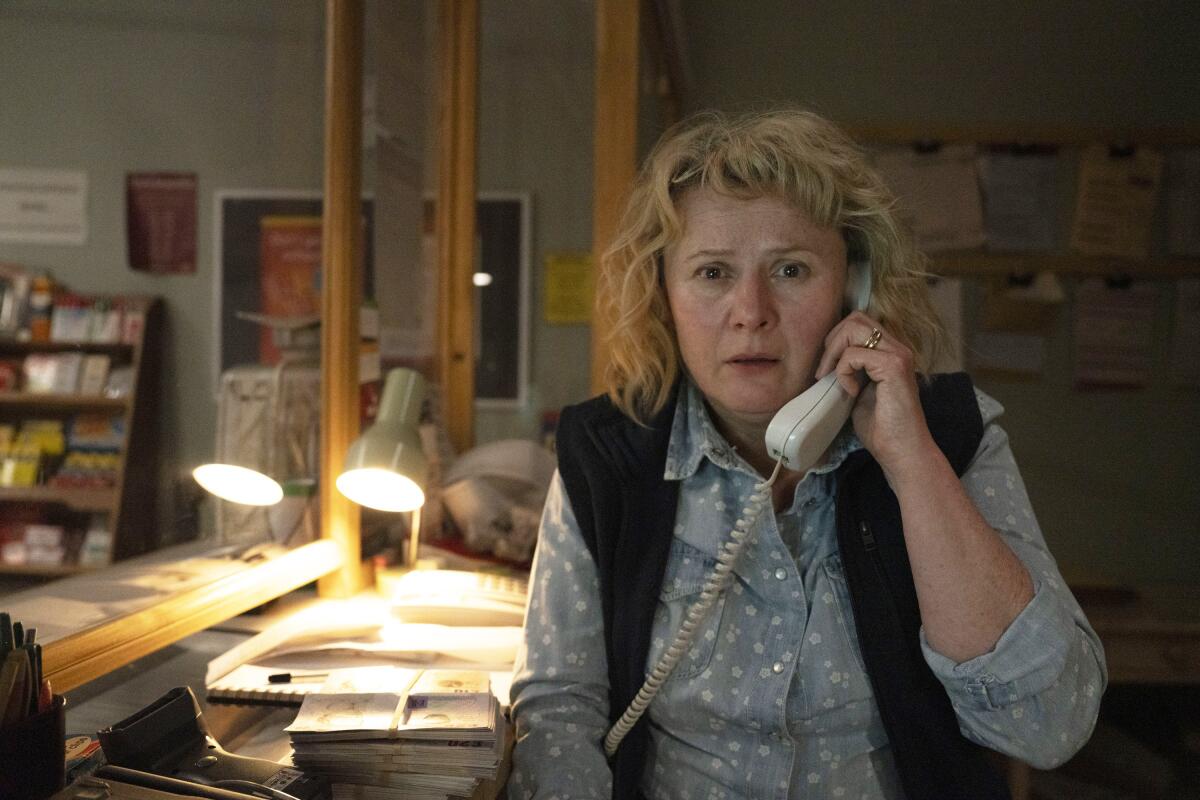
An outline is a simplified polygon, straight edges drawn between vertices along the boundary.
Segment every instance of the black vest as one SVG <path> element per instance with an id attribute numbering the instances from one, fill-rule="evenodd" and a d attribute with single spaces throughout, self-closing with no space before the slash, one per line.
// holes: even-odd
<path id="1" fill-rule="evenodd" d="M 920 616 L 903 534 L 899 506 L 878 465 L 865 450 L 852 453 L 839 469 L 836 508 L 839 546 L 862 654 L 905 792 L 909 800 L 1006 800 L 1010 797 L 1003 780 L 985 759 L 983 749 L 963 738 L 946 692 L 926 664 L 919 646 Z M 645 680 L 652 623 L 673 531 L 680 482 L 662 479 L 675 406 L 672 401 L 645 427 L 632 422 L 603 397 L 563 409 L 557 434 L 560 472 L 580 530 L 598 570 L 609 676 L 610 723 L 618 719 Z M 982 436 L 982 423 L 970 380 L 965 374 L 939 375 L 921 387 L 921 399 L 931 434 L 960 476 L 972 460 Z M 622 742 L 612 762 L 614 799 L 638 798 L 649 732 L 645 715 Z"/>

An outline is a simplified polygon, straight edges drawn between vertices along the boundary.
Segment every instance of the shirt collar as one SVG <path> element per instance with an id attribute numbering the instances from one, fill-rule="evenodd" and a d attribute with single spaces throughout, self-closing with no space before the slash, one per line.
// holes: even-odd
<path id="1" fill-rule="evenodd" d="M 683 480 L 695 475 L 704 457 L 722 470 L 738 469 L 753 473 L 748 465 L 718 431 L 712 421 L 702 395 L 690 378 L 685 377 L 679 393 L 670 435 L 664 473 L 664 480 Z M 812 470 L 815 475 L 829 473 L 839 468 L 848 455 L 863 446 L 848 424 L 836 437 L 831 447 L 830 458 L 822 465 Z"/>

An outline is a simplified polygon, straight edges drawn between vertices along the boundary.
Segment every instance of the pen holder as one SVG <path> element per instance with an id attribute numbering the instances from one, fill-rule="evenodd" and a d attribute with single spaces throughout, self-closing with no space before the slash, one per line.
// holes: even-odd
<path id="1" fill-rule="evenodd" d="M 0 728 L 0 798 L 19 800 L 43 800 L 64 787 L 65 699 L 63 695 L 54 695 L 49 709 L 26 718 L 14 724 Z"/>

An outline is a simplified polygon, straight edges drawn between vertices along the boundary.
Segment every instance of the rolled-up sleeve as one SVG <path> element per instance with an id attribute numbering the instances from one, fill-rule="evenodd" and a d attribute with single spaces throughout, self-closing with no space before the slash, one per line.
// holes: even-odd
<path id="1" fill-rule="evenodd" d="M 512 773 L 507 786 L 510 797 L 523 798 L 611 797 L 611 774 L 601 746 L 607 728 L 608 690 L 602 614 L 595 565 L 581 537 L 561 478 L 556 472 L 545 504 L 530 583 L 530 599 L 524 627 L 524 642 L 517 659 L 512 690 L 512 712 L 515 730 Z"/>
<path id="2" fill-rule="evenodd" d="M 993 399 L 980 395 L 980 406 L 986 422 L 984 436 L 974 460 L 962 478 L 964 487 L 985 518 L 1024 564 L 1033 582 L 1035 594 L 989 652 L 959 664 L 933 650 L 921 633 L 921 645 L 926 661 L 947 690 L 964 735 L 978 743 L 1046 770 L 1067 760 L 1086 742 L 1094 727 L 1107 677 L 1102 645 L 1061 576 L 1038 525 L 1004 431 L 993 421 L 1002 409 Z"/>

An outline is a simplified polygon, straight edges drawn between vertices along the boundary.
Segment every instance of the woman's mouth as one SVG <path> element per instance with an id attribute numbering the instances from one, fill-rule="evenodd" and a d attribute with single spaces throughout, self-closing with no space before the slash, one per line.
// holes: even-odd
<path id="1" fill-rule="evenodd" d="M 779 363 L 780 359 L 758 354 L 737 355 L 726 362 L 735 368 L 747 369 L 761 369 L 771 367 Z"/>

